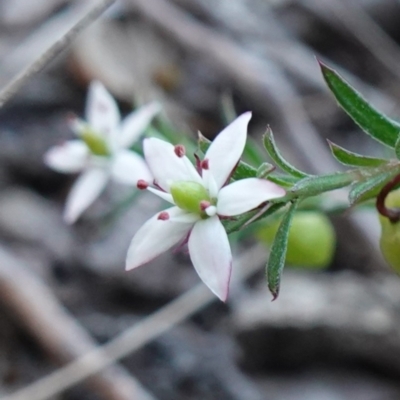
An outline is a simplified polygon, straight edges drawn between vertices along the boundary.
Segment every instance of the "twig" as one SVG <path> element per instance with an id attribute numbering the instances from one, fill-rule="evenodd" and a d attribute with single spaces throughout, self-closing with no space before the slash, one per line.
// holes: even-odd
<path id="1" fill-rule="evenodd" d="M 48 287 L 21 262 L 0 246 L 0 300 L 10 312 L 41 345 L 52 358 L 61 364 L 65 364 L 94 349 L 97 345 L 81 325 L 61 305 Z M 93 390 L 97 392 L 105 400 L 155 400 L 124 368 L 115 365 L 103 372 L 92 377 L 88 382 Z M 24 400 L 30 400 L 42 398 L 46 398 L 46 388 L 33 384 L 34 388 L 28 394 L 24 391 L 9 398 Z"/>
<path id="2" fill-rule="evenodd" d="M 22 71 L 0 91 L 0 108 L 4 106 L 5 103 L 11 99 L 32 76 L 39 72 L 53 59 L 72 42 L 81 31 L 85 29 L 88 25 L 99 17 L 115 0 L 100 0 L 91 6 L 89 10 L 67 33 L 57 40 L 42 54 L 31 64 Z"/>
<path id="3" fill-rule="evenodd" d="M 12 395 L 4 397 L 0 400 L 45 400 L 78 383 L 145 345 L 215 300 L 216 298 L 205 285 L 201 283 L 157 311 L 134 326 L 128 329 L 107 344 L 87 354 L 68 365 Z M 251 275 L 264 263 L 267 256 L 266 250 L 260 246 L 256 246 L 246 252 L 234 261 L 234 279 L 233 286 L 237 282 Z"/>

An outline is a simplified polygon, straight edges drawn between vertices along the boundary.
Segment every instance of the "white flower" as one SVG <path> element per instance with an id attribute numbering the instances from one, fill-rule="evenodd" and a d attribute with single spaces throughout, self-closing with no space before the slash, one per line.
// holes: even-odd
<path id="1" fill-rule="evenodd" d="M 221 132 L 211 144 L 202 162 L 198 161 L 197 170 L 185 155 L 183 146 L 175 146 L 156 138 L 144 139 L 144 151 L 146 160 L 155 180 L 155 187 L 151 187 L 144 180 L 138 181 L 138 187 L 142 189 L 146 188 L 174 205 L 174 206 L 154 216 L 141 227 L 132 240 L 127 254 L 126 269 L 130 270 L 146 263 L 178 243 L 187 241 L 191 260 L 199 276 L 210 289 L 224 302 L 227 298 L 231 273 L 232 256 L 227 234 L 220 220 L 221 217 L 232 217 L 254 209 L 270 199 L 285 196 L 285 190 L 268 180 L 253 178 L 239 180 L 225 186 L 239 160 L 244 148 L 247 136 L 247 126 L 252 113 L 244 113 Z"/>
<path id="2" fill-rule="evenodd" d="M 67 198 L 64 214 L 65 222 L 74 223 L 78 218 L 94 201 L 106 186 L 107 181 L 111 178 L 120 183 L 136 185 L 138 179 L 145 176 L 151 180 L 151 175 L 143 159 L 137 154 L 128 149 L 140 136 L 156 114 L 160 111 L 159 103 L 150 103 L 129 114 L 122 122 L 118 107 L 114 99 L 100 82 L 95 81 L 90 84 L 86 107 L 86 122 L 75 118 L 71 119 L 71 126 L 79 139 L 68 141 L 63 144 L 49 149 L 44 156 L 45 163 L 54 170 L 65 173 L 73 173 L 82 172 L 73 186 Z"/>

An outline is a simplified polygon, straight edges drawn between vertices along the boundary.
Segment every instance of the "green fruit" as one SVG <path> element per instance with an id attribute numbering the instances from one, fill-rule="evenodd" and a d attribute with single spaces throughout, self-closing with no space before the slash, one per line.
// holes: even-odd
<path id="1" fill-rule="evenodd" d="M 200 204 L 203 200 L 212 203 L 207 191 L 204 186 L 196 182 L 188 181 L 174 181 L 170 186 L 170 192 L 176 205 L 182 209 L 192 213 L 196 213 L 200 214 L 201 210 Z"/>
<path id="2" fill-rule="evenodd" d="M 295 266 L 300 266 L 316 268 L 322 268 L 328 266 L 332 260 L 334 253 L 336 242 L 335 231 L 328 217 L 322 213 L 311 211 L 299 211 L 294 215 L 288 238 L 288 245 L 286 257 L 286 263 Z M 264 225 L 257 231 L 256 235 L 261 242 L 265 243 L 269 246 L 271 246 L 280 223 L 280 219 L 268 224 Z"/>
<path id="3" fill-rule="evenodd" d="M 382 253 L 387 262 L 398 272 L 400 273 L 400 222 L 393 223 L 387 218 L 379 214 L 379 218 L 381 225 L 381 232 L 380 245 Z M 390 193 L 387 197 L 385 203 L 386 207 L 400 208 L 400 189 Z"/>

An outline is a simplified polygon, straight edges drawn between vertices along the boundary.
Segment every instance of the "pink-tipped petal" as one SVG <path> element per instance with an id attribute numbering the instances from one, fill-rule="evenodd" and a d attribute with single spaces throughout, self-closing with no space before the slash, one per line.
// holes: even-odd
<path id="1" fill-rule="evenodd" d="M 44 161 L 47 166 L 59 172 L 68 173 L 75 173 L 80 171 L 84 168 L 88 158 L 89 151 L 86 145 L 81 140 L 73 140 L 65 142 L 61 145 L 50 148 L 44 155 Z"/>
<path id="2" fill-rule="evenodd" d="M 205 155 L 205 159 L 208 159 L 209 169 L 203 171 L 204 175 L 210 174 L 213 175 L 219 189 L 224 185 L 240 158 L 244 149 L 247 137 L 247 127 L 251 117 L 251 112 L 246 112 L 237 118 L 220 133 L 218 135 L 211 144 Z"/>
<path id="3" fill-rule="evenodd" d="M 286 193 L 284 189 L 272 182 L 263 179 L 253 178 L 249 178 L 234 182 L 226 186 L 221 189 L 218 196 L 217 209 L 218 214 L 224 216 L 235 216 L 251 210 L 257 207 L 264 202 L 276 198 L 283 197 Z"/>
<path id="4" fill-rule="evenodd" d="M 144 140 L 143 145 L 146 161 L 154 177 L 157 184 L 164 190 L 169 191 L 169 182 L 180 181 L 193 181 L 202 184 L 202 180 L 195 168 L 185 156 L 181 157 L 176 156 L 174 145 L 157 138 L 148 138 Z"/>
<path id="5" fill-rule="evenodd" d="M 138 267 L 150 261 L 181 241 L 189 232 L 194 223 L 180 220 L 179 216 L 184 213 L 177 207 L 173 207 L 164 211 L 169 215 L 169 219 L 159 219 L 159 212 L 146 222 L 138 231 L 132 239 L 128 252 L 126 262 L 126 270 L 130 270 Z M 177 220 L 173 219 L 177 216 Z"/>
<path id="6" fill-rule="evenodd" d="M 148 104 L 141 107 L 127 116 L 122 122 L 118 140 L 118 146 L 126 148 L 129 147 L 139 139 L 139 137 L 145 130 L 155 116 L 155 115 L 159 113 L 161 109 L 161 105 L 157 102 L 152 103 Z"/>
<path id="7" fill-rule="evenodd" d="M 70 224 L 74 223 L 79 217 L 96 199 L 100 194 L 106 185 L 108 178 L 108 174 L 103 169 L 97 168 L 93 168 L 84 172 L 75 182 L 68 196 L 66 203 L 64 214 L 64 220 Z"/>
<path id="8" fill-rule="evenodd" d="M 120 183 L 130 185 L 136 186 L 138 181 L 141 179 L 147 181 L 152 181 L 152 177 L 150 172 L 143 158 L 137 154 L 131 151 L 127 150 L 119 150 L 115 156 L 111 169 L 111 173 L 113 178 Z"/>
<path id="9" fill-rule="evenodd" d="M 230 247 L 226 232 L 218 217 L 216 216 L 210 218 L 198 221 L 194 226 L 191 232 L 188 243 L 190 256 L 195 269 L 200 277 L 213 293 L 219 297 L 222 301 L 226 301 L 228 295 L 232 264 L 232 259 Z"/>
<path id="10" fill-rule="evenodd" d="M 116 138 L 115 138 L 120 120 L 120 113 L 116 102 L 114 99 L 101 82 L 97 81 L 93 81 L 90 85 L 86 105 L 86 119 L 90 127 L 97 133 L 102 135 L 105 140 L 112 146 Z"/>

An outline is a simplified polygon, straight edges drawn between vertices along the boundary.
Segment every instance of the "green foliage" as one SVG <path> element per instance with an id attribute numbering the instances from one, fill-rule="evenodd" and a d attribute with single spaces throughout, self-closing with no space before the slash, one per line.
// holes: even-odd
<path id="1" fill-rule="evenodd" d="M 347 150 L 342 147 L 335 144 L 328 140 L 328 144 L 333 155 L 339 162 L 347 166 L 364 167 L 377 167 L 387 163 L 387 160 L 361 155 L 351 151 Z"/>
<path id="2" fill-rule="evenodd" d="M 273 296 L 273 301 L 279 296 L 281 277 L 285 263 L 285 258 L 288 244 L 289 232 L 295 211 L 297 207 L 297 202 L 293 202 L 288 210 L 283 217 L 272 244 L 269 258 L 266 269 L 266 272 L 269 290 Z"/>
<path id="3" fill-rule="evenodd" d="M 400 131 L 400 124 L 384 115 L 373 107 L 347 82 L 334 70 L 320 62 L 320 65 L 323 76 L 329 88 L 335 97 L 339 104 L 354 121 L 368 134 L 373 138 L 381 143 L 393 148 L 395 147 Z"/>
<path id="4" fill-rule="evenodd" d="M 271 128 L 268 126 L 265 134 L 264 135 L 263 140 L 264 146 L 271 158 L 281 169 L 294 177 L 299 178 L 303 178 L 309 176 L 309 175 L 299 170 L 293 166 L 287 161 L 283 157 L 280 153 L 275 141 Z"/>

